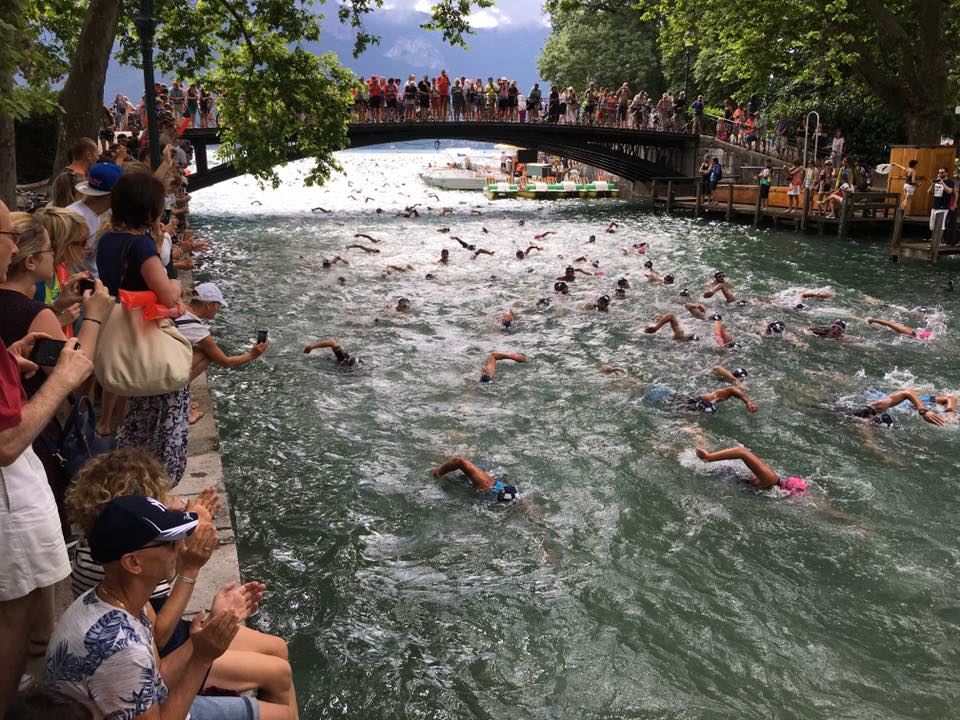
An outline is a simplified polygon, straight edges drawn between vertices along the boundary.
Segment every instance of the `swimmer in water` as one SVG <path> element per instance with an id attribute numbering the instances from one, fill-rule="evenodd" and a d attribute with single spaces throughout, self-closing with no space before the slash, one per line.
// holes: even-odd
<path id="1" fill-rule="evenodd" d="M 626 277 L 618 279 L 617 284 L 617 288 L 626 290 L 631 288 L 630 283 Z"/>
<path id="2" fill-rule="evenodd" d="M 580 273 L 591 277 L 593 273 L 571 266 L 567 266 L 564 275 L 556 278 L 557 281 L 574 282 L 576 279 L 576 273 Z"/>
<path id="3" fill-rule="evenodd" d="M 333 339 L 325 339 L 323 340 L 309 344 L 304 349 L 304 353 L 309 355 L 314 349 L 328 348 L 332 351 L 339 366 L 343 368 L 352 367 L 359 361 L 354 357 L 345 352 L 337 341 Z"/>
<path id="4" fill-rule="evenodd" d="M 449 249 L 442 249 L 441 252 L 439 263 L 445 265 L 449 264 Z"/>
<path id="5" fill-rule="evenodd" d="M 716 344 L 720 347 L 731 349 L 740 349 L 741 345 L 733 339 L 732 335 L 726 328 L 722 321 L 722 317 L 719 313 L 715 313 L 708 318 L 713 324 L 713 332 Z"/>
<path id="6" fill-rule="evenodd" d="M 569 288 L 566 282 L 561 280 L 554 283 L 554 289 L 556 293 L 563 295 L 567 295 L 569 292 Z"/>
<path id="7" fill-rule="evenodd" d="M 606 233 L 611 234 L 615 232 L 619 225 L 616 221 L 611 221 L 605 230 Z"/>
<path id="8" fill-rule="evenodd" d="M 542 240 L 546 238 L 550 235 L 556 234 L 556 231 L 547 231 L 542 233 L 534 235 L 533 238 L 535 240 Z"/>
<path id="9" fill-rule="evenodd" d="M 669 323 L 673 332 L 673 340 L 680 342 L 683 341 L 694 341 L 699 340 L 699 337 L 693 334 L 685 334 L 676 316 L 672 313 L 660 315 L 655 315 L 653 318 L 654 324 L 645 328 L 644 332 L 648 334 L 653 334 L 659 331 L 665 325 Z"/>
<path id="10" fill-rule="evenodd" d="M 493 383 L 496 373 L 496 365 L 499 360 L 511 360 L 518 363 L 526 363 L 528 360 L 525 355 L 499 352 L 491 352 L 485 361 L 480 379 L 480 383 Z"/>
<path id="11" fill-rule="evenodd" d="M 857 417 L 890 427 L 893 423 L 893 419 L 886 411 L 906 401 L 910 402 L 924 421 L 930 424 L 940 427 L 944 426 L 944 417 L 926 407 L 921 397 L 915 390 L 907 389 L 901 389 L 890 394 L 885 397 L 872 401 L 853 414 Z"/>
<path id="12" fill-rule="evenodd" d="M 915 329 L 905 325 L 886 320 L 870 317 L 866 317 L 866 323 L 886 327 L 898 333 L 912 337 L 918 340 L 930 340 L 933 336 L 933 332 L 927 328 L 923 328 Z"/>
<path id="13" fill-rule="evenodd" d="M 531 244 L 525 251 L 518 248 L 515 254 L 517 259 L 522 260 L 526 258 L 532 250 L 542 251 L 541 247 L 534 244 Z"/>
<path id="14" fill-rule="evenodd" d="M 717 271 L 714 275 L 712 285 L 708 286 L 707 290 L 703 295 L 704 298 L 712 298 L 718 291 L 723 295 L 727 303 L 735 302 L 736 298 L 729 289 L 726 277 L 724 271 Z"/>
<path id="15" fill-rule="evenodd" d="M 410 309 L 410 302 L 407 298 L 399 298 L 395 310 L 398 312 L 403 312 Z"/>
<path id="16" fill-rule="evenodd" d="M 476 259 L 479 255 L 483 254 L 493 256 L 496 252 L 486 249 L 482 248 L 478 248 L 474 253 L 474 259 Z"/>
<path id="17" fill-rule="evenodd" d="M 649 282 L 659 282 L 665 285 L 672 285 L 675 279 L 673 274 L 669 273 L 663 276 L 661 276 L 651 269 L 644 273 Z"/>
<path id="18" fill-rule="evenodd" d="M 696 303 L 685 303 L 684 308 L 694 317 L 698 319 L 705 320 L 707 317 L 707 309 L 704 305 Z"/>
<path id="19" fill-rule="evenodd" d="M 361 238 L 366 239 L 375 244 L 382 242 L 380 240 L 376 239 L 368 234 L 356 233 L 353 238 Z"/>
<path id="20" fill-rule="evenodd" d="M 719 377 L 736 386 L 740 386 L 748 376 L 748 372 L 744 367 L 736 368 L 732 371 L 720 365 L 716 365 L 711 368 L 711 372 Z"/>
<path id="21" fill-rule="evenodd" d="M 472 251 L 476 250 L 476 246 L 472 244 L 467 243 L 458 237 L 456 236 L 450 236 L 450 239 L 456 241 L 460 244 L 463 249 L 467 249 L 468 251 Z"/>
<path id="22" fill-rule="evenodd" d="M 370 248 L 361 244 L 351 244 L 346 247 L 347 250 L 353 248 L 362 250 L 369 254 L 379 254 L 381 250 L 374 248 Z"/>
<path id="23" fill-rule="evenodd" d="M 504 328 L 505 329 L 509 330 L 514 320 L 514 314 L 512 309 L 508 309 L 501 317 L 501 322 Z"/>
<path id="24" fill-rule="evenodd" d="M 785 493 L 785 497 L 803 496 L 807 494 L 808 486 L 806 482 L 800 478 L 795 476 L 782 477 L 772 470 L 767 464 L 748 449 L 743 447 L 733 447 L 711 452 L 706 447 L 697 447 L 696 452 L 697 456 L 702 460 L 709 463 L 728 460 L 740 460 L 753 474 L 745 480 L 753 486 L 765 490 L 778 488 Z"/>
<path id="25" fill-rule="evenodd" d="M 609 308 L 610 298 L 608 295 L 602 295 L 594 302 L 586 303 L 583 307 L 589 310 L 595 310 L 599 312 L 607 313 Z"/>
<path id="26" fill-rule="evenodd" d="M 405 272 L 415 270 L 415 268 L 411 265 L 402 266 L 392 265 L 393 264 L 387 266 L 387 270 L 386 271 L 388 275 L 397 272 Z"/>
<path id="27" fill-rule="evenodd" d="M 473 487 L 481 493 L 489 495 L 498 502 L 508 503 L 517 499 L 519 495 L 516 487 L 496 480 L 488 473 L 463 456 L 458 456 L 449 460 L 438 467 L 431 470 L 432 477 L 439 478 L 458 469 L 468 479 Z"/>
<path id="28" fill-rule="evenodd" d="M 844 334 L 847 325 L 844 320 L 838 319 L 829 326 L 818 326 L 810 327 L 807 332 L 816 336 L 827 339 L 835 339 L 842 342 L 853 342 L 853 339 Z"/>

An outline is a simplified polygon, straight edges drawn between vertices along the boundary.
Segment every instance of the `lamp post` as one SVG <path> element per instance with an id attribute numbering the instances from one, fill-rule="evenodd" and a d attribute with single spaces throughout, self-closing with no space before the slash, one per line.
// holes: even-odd
<path id="1" fill-rule="evenodd" d="M 144 82 L 144 94 L 147 116 L 147 124 L 151 166 L 155 170 L 160 164 L 160 154 L 158 124 L 156 112 L 156 106 L 155 83 L 153 61 L 153 48 L 154 34 L 157 23 L 156 19 L 152 16 L 153 6 L 152 0 L 140 0 L 140 15 L 133 20 L 140 40 Z"/>
<path id="2" fill-rule="evenodd" d="M 690 55 L 690 51 L 693 44 L 689 38 L 685 36 L 684 40 L 685 54 L 685 63 L 683 89 L 684 95 L 686 98 L 688 94 L 689 65 Z"/>

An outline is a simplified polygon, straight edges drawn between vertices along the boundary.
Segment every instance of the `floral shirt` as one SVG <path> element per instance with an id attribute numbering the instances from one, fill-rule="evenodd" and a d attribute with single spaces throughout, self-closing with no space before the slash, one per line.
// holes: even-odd
<path id="1" fill-rule="evenodd" d="M 161 677 L 154 650 L 154 641 L 151 623 L 143 612 L 137 617 L 100 600 L 93 589 L 78 597 L 60 619 L 50 640 L 44 661 L 43 680 L 44 686 L 61 692 L 85 704 L 95 716 L 111 720 L 132 720 L 154 705 L 165 701 L 168 691 Z"/>

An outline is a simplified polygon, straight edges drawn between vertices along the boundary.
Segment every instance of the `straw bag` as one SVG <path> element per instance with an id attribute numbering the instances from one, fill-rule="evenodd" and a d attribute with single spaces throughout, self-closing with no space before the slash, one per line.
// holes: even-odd
<path id="1" fill-rule="evenodd" d="M 144 320 L 142 307 L 129 309 L 120 303 L 115 303 L 99 334 L 94 360 L 94 370 L 97 378 L 104 389 L 118 396 L 133 397 L 162 395 L 185 387 L 188 383 L 192 366 L 192 345 L 176 328 L 172 320 Z"/>
<path id="2" fill-rule="evenodd" d="M 171 319 L 144 320 L 144 307 L 128 307 L 117 301 L 100 331 L 94 358 L 94 372 L 102 387 L 115 395 L 126 397 L 138 397 L 162 395 L 181 389 L 188 384 L 192 367 L 192 345 L 177 329 Z M 121 253 L 121 265 L 124 269 L 120 284 L 122 289 L 129 269 L 128 260 L 131 241 L 127 241 Z"/>

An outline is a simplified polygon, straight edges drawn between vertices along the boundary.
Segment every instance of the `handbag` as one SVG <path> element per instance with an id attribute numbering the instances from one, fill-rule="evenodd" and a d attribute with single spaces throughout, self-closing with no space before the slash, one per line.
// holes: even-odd
<path id="1" fill-rule="evenodd" d="M 94 359 L 94 369 L 97 379 L 105 390 L 119 396 L 128 397 L 152 396 L 166 394 L 185 387 L 190 379 L 193 353 L 191 344 L 176 328 L 171 319 L 144 320 L 142 307 L 130 309 L 116 302 L 100 332 Z"/>
<path id="2" fill-rule="evenodd" d="M 128 308 L 118 301 L 112 308 L 109 316 L 101 328 L 94 357 L 94 372 L 102 387 L 115 395 L 126 397 L 140 397 L 166 394 L 185 387 L 189 383 L 193 353 L 191 344 L 176 328 L 172 320 L 166 318 L 159 320 L 145 320 L 143 307 Z M 126 279 L 128 242 L 124 248 L 121 261 Z"/>
<path id="3" fill-rule="evenodd" d="M 69 483 L 88 460 L 112 449 L 116 446 L 116 440 L 98 437 L 95 432 L 95 416 L 93 404 L 88 397 L 83 396 L 78 399 L 70 398 L 73 403 L 73 409 L 64 424 L 54 423 L 60 427 L 59 437 L 53 432 L 43 432 L 39 437 L 45 448 L 59 465 L 63 483 Z"/>

